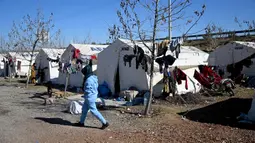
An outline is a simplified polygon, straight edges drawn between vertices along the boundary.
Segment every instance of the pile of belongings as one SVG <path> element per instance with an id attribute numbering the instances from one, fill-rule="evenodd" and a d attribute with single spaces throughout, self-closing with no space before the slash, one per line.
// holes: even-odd
<path id="1" fill-rule="evenodd" d="M 96 103 L 97 107 L 119 107 L 124 106 L 126 105 L 126 101 L 117 101 L 100 98 L 97 98 Z M 84 99 L 79 99 L 81 100 L 71 100 L 68 106 L 68 112 L 74 115 L 77 115 L 82 113 L 82 107 L 84 103 Z"/>
<path id="2" fill-rule="evenodd" d="M 130 87 L 129 89 L 121 91 L 119 95 L 118 101 L 127 101 L 126 107 L 127 106 L 132 106 L 144 104 L 144 101 L 148 100 L 148 96 L 149 92 L 148 90 L 144 90 L 140 91 L 136 88 L 134 87 Z"/>
<path id="3" fill-rule="evenodd" d="M 246 75 L 242 81 L 242 85 L 248 88 L 255 88 L 255 76 L 251 76 L 249 77 L 247 76 L 246 78 Z"/>

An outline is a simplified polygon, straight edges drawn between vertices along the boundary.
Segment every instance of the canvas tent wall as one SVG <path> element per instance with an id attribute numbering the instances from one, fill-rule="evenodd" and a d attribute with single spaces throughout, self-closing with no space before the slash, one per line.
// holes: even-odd
<path id="1" fill-rule="evenodd" d="M 208 60 L 209 54 L 193 46 L 181 46 L 181 53 L 179 55 L 178 60 L 177 58 L 172 66 L 173 67 L 177 66 L 181 69 L 185 69 L 197 67 L 199 65 L 208 65 Z M 170 51 L 167 51 L 167 54 L 169 54 L 175 57 L 175 54 Z"/>
<path id="2" fill-rule="evenodd" d="M 0 64 L 0 76 L 4 76 L 6 74 L 4 73 L 5 67 L 4 69 L 5 65 L 5 61 L 4 63 L 5 57 L 6 54 L 2 53 L 0 55 L 0 61 L 1 59 Z"/>
<path id="3" fill-rule="evenodd" d="M 58 49 L 46 48 L 42 48 L 37 55 L 35 60 L 37 72 L 38 75 L 38 69 L 45 69 L 43 70 L 45 74 L 45 79 L 42 79 L 41 82 L 53 81 L 51 82 L 56 83 L 59 75 L 59 63 L 51 62 L 48 59 L 48 58 L 53 59 L 57 59 L 58 56 L 60 58 L 62 54 L 63 54 L 65 49 Z"/>
<path id="4" fill-rule="evenodd" d="M 118 39 L 114 42 L 102 52 L 98 54 L 98 66 L 97 73 L 99 80 L 99 84 L 102 84 L 105 80 L 109 86 L 110 90 L 111 88 L 112 93 L 114 93 L 119 90 L 125 90 L 133 86 L 137 87 L 140 90 L 148 90 L 149 88 L 149 76 L 140 66 L 138 70 L 135 67 L 135 60 L 132 60 L 131 65 L 131 67 L 127 66 L 124 65 L 123 57 L 127 54 L 133 54 L 133 45 L 131 41 L 122 39 Z M 159 73 L 158 70 L 159 69 L 158 64 L 154 63 L 156 71 L 155 69 L 153 84 L 155 89 L 153 93 L 157 94 L 162 91 L 162 86 L 158 86 L 157 84 L 162 80 L 163 76 L 163 74 Z M 146 47 L 141 43 L 135 43 L 139 46 L 144 50 L 146 54 L 150 55 L 150 53 Z M 120 89 L 115 89 L 116 85 L 117 85 L 119 84 Z M 117 72 L 119 77 L 119 81 L 116 81 L 117 77 Z M 188 59 L 187 61 L 192 61 L 192 59 Z M 146 43 L 150 46 L 152 44 L 148 43 Z"/>
<path id="5" fill-rule="evenodd" d="M 10 57 L 15 61 L 14 66 L 14 70 L 12 70 L 12 73 L 18 76 L 26 76 L 28 75 L 29 65 L 29 61 L 31 58 L 32 52 L 8 52 L 6 56 Z M 34 52 L 32 60 L 32 63 L 34 63 L 36 55 L 38 54 L 38 52 Z M 5 70 L 7 67 L 8 66 L 5 66 Z M 4 71 L 7 72 L 7 70 Z M 6 72 L 5 74 L 7 74 Z"/>
<path id="6" fill-rule="evenodd" d="M 66 49 L 62 55 L 60 59 L 61 63 L 70 63 L 71 60 L 72 62 L 73 56 L 73 50 L 78 49 L 79 49 L 82 56 L 87 56 L 96 55 L 105 49 L 109 45 L 100 45 L 82 44 L 70 44 Z M 69 81 L 68 85 L 70 86 L 77 87 L 81 87 L 82 85 L 83 80 L 83 76 L 81 72 L 79 72 L 75 74 L 71 74 L 69 77 Z M 60 72 L 59 75 L 58 84 L 65 84 L 66 80 L 66 78 L 67 74 L 65 73 Z M 95 71 L 97 67 L 95 64 L 92 68 L 94 72 Z"/>
<path id="7" fill-rule="evenodd" d="M 208 61 L 209 66 L 210 65 L 223 67 L 225 70 L 227 65 L 236 63 L 241 61 L 254 54 L 255 54 L 255 43 L 253 42 L 247 42 L 233 41 L 235 42 L 230 42 L 224 45 L 219 47 L 211 53 L 210 53 Z M 243 69 L 243 73 L 248 75 L 251 76 L 255 76 L 255 59 L 253 59 L 253 66 L 252 64 L 250 68 L 245 68 Z"/>

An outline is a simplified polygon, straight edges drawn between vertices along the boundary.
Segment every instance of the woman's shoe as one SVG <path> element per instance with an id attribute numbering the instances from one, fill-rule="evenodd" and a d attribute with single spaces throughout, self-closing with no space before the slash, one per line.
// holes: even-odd
<path id="1" fill-rule="evenodd" d="M 109 126 L 109 123 L 107 121 L 105 125 L 104 123 L 101 128 L 103 130 Z"/>

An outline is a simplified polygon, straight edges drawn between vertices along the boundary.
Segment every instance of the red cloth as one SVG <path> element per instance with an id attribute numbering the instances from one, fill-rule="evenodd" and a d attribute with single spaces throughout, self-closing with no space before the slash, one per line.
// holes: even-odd
<path id="1" fill-rule="evenodd" d="M 97 59 L 96 55 L 92 55 L 91 58 L 92 59 L 96 60 Z"/>
<path id="2" fill-rule="evenodd" d="M 12 58 L 10 58 L 9 61 L 10 64 L 12 62 Z"/>
<path id="3" fill-rule="evenodd" d="M 210 74 L 209 70 L 211 69 L 207 66 L 204 66 L 202 72 L 203 76 L 207 78 Z"/>
<path id="4" fill-rule="evenodd" d="M 175 79 L 179 85 L 182 84 L 182 80 L 185 80 L 185 89 L 187 90 L 188 89 L 188 85 L 187 76 L 183 71 L 178 68 L 174 70 L 176 71 L 174 72 L 175 74 L 174 75 Z"/>
<path id="5" fill-rule="evenodd" d="M 196 70 L 195 71 L 194 76 L 193 77 L 202 85 L 207 88 L 210 88 L 211 87 L 210 83 L 207 78 L 206 78 Z"/>
<path id="6" fill-rule="evenodd" d="M 218 84 L 218 82 L 219 84 L 222 79 L 218 74 L 209 67 L 208 66 L 204 66 L 203 69 L 202 73 L 204 77 L 208 79 L 210 77 L 208 76 L 213 77 L 214 77 L 214 82 Z"/>
<path id="7" fill-rule="evenodd" d="M 74 52 L 73 57 L 74 59 L 78 59 L 79 58 L 80 50 L 79 49 L 75 49 Z"/>

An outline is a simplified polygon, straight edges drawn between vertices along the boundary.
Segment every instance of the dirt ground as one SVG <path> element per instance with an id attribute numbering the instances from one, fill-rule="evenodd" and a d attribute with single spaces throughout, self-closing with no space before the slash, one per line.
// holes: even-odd
<path id="1" fill-rule="evenodd" d="M 250 107 L 254 91 L 250 89 L 245 89 L 237 88 L 235 97 L 209 97 L 201 100 L 199 104 L 174 104 L 170 101 L 164 101 L 158 100 L 153 106 L 153 116 L 144 118 L 140 115 L 144 106 L 137 106 L 128 108 L 101 110 L 102 113 L 110 123 L 110 127 L 105 130 L 98 129 L 101 125 L 93 116 L 89 115 L 86 121 L 87 127 L 74 127 L 73 125 L 80 117 L 65 112 L 67 108 L 67 99 L 59 99 L 52 105 L 43 106 L 43 99 L 35 98 L 30 98 L 35 94 L 45 92 L 47 88 L 39 86 L 30 86 L 28 89 L 22 88 L 23 84 L 14 82 L 10 83 L 6 83 L 1 80 L 0 85 L 0 143 L 11 143 L 15 142 L 24 143 L 62 143 L 109 142 L 160 142 L 183 143 L 188 142 L 192 143 L 203 142 L 231 143 L 238 142 L 248 143 L 255 142 L 255 129 L 252 125 L 247 126 L 237 124 L 236 117 L 242 112 L 247 113 Z"/>

